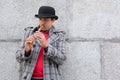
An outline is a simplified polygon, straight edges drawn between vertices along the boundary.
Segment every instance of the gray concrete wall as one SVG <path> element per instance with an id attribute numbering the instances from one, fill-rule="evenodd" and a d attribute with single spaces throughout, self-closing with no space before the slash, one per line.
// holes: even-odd
<path id="1" fill-rule="evenodd" d="M 0 0 L 0 53 L 0 80 L 18 80 L 18 66 L 19 66 L 15 59 L 15 53 L 17 48 L 20 47 L 20 42 L 23 35 L 24 28 L 30 26 L 36 26 L 38 25 L 38 21 L 34 16 L 37 12 L 39 7 L 43 5 L 47 5 L 55 7 L 57 13 L 56 13 L 59 17 L 60 18 L 56 21 L 55 26 L 62 29 L 66 31 L 67 33 L 66 39 L 67 43 L 66 47 L 67 51 L 66 53 L 67 59 L 64 64 L 61 67 L 63 74 L 63 80 L 119 80 L 120 78 L 119 73 L 120 75 L 120 60 L 119 62 L 120 56 L 119 52 L 120 50 L 120 1 L 118 0 L 63 0 L 11 0 Z"/>

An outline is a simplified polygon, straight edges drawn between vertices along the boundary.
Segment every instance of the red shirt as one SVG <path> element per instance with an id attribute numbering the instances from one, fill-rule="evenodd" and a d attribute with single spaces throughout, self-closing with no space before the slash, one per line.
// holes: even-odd
<path id="1" fill-rule="evenodd" d="M 34 71 L 32 77 L 37 78 L 43 78 L 43 66 L 44 54 L 43 55 L 44 51 L 44 47 L 41 47 L 38 58 Z M 47 40 L 49 36 L 48 33 L 42 32 L 44 35 L 46 39 Z"/>

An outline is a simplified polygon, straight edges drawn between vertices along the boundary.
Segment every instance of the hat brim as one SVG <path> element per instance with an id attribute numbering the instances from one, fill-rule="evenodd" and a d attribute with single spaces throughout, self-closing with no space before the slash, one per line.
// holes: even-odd
<path id="1" fill-rule="evenodd" d="M 53 15 L 41 15 L 43 14 L 40 15 L 36 14 L 35 17 L 38 18 L 55 18 L 57 21 L 58 17 L 59 16 Z"/>

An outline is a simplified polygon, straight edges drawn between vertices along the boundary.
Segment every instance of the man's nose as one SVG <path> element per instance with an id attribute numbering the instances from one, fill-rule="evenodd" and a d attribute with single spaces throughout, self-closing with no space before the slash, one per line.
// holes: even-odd
<path id="1" fill-rule="evenodd" d="M 41 26 L 44 26 L 45 24 L 46 23 L 42 23 Z"/>

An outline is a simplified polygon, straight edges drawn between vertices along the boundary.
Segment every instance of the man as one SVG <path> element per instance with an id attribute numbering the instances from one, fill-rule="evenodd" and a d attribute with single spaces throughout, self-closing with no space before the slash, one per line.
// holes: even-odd
<path id="1" fill-rule="evenodd" d="M 19 80 L 61 80 L 60 77 L 61 73 L 60 72 L 59 65 L 61 65 L 66 58 L 65 54 L 65 40 L 64 35 L 65 35 L 64 31 L 58 30 L 53 26 L 53 24 L 58 18 L 59 17 L 55 15 L 55 9 L 53 7 L 47 6 L 44 6 L 40 7 L 37 15 L 35 15 L 39 20 L 39 26 L 34 28 L 31 27 L 25 28 L 25 34 L 24 36 L 22 48 L 17 51 L 16 54 L 16 58 L 17 60 L 20 64 L 20 68 L 19 72 L 20 72 Z"/>

